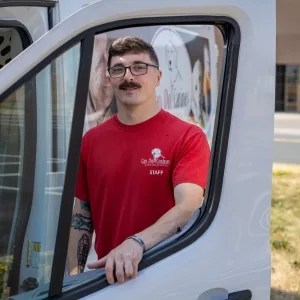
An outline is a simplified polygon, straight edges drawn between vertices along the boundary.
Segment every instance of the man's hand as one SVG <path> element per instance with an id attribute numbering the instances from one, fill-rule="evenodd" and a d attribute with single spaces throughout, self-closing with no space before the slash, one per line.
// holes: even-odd
<path id="1" fill-rule="evenodd" d="M 143 253 L 143 249 L 141 245 L 137 242 L 131 239 L 128 239 L 111 251 L 108 255 L 93 263 L 87 265 L 89 269 L 96 269 L 100 268 L 105 267 L 106 277 L 109 284 L 114 284 L 114 269 L 116 274 L 117 282 L 122 283 L 127 279 L 132 279 L 137 276 L 138 266 L 142 259 Z"/>

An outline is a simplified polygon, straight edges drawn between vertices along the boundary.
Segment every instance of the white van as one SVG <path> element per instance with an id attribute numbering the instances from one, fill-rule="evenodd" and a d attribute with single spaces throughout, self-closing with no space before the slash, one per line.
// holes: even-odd
<path id="1" fill-rule="evenodd" d="M 75 1 L 58 0 L 9 1 L 0 1 L 0 262 L 3 270 L 0 274 L 0 299 L 45 299 L 49 298 L 74 299 L 193 299 L 197 300 L 240 299 L 269 299 L 271 268 L 269 237 L 269 217 L 271 198 L 273 123 L 275 99 L 275 1 L 267 0 L 258 3 L 235 0 L 193 0 L 145 1 L 131 0 Z M 140 265 L 138 277 L 121 285 L 115 284 L 109 286 L 103 269 L 89 271 L 69 277 L 64 274 L 81 138 L 85 131 L 103 121 L 115 112 L 114 99 L 103 82 L 95 80 L 99 65 L 104 62 L 106 47 L 115 39 L 127 35 L 138 35 L 152 44 L 158 56 L 163 74 L 161 85 L 157 89 L 157 100 L 161 107 L 188 122 L 192 122 L 203 128 L 211 144 L 211 159 L 208 184 L 204 202 L 187 226 L 175 235 L 146 252 Z M 88 260 L 94 260 L 96 255 L 92 251 Z"/>

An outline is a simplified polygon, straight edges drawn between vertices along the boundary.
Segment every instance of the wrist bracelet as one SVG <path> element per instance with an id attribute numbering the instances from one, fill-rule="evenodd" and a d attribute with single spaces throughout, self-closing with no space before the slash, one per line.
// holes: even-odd
<path id="1" fill-rule="evenodd" d="M 132 239 L 139 243 L 142 247 L 143 248 L 143 252 L 145 252 L 145 245 L 143 240 L 139 237 L 135 235 L 131 236 L 130 236 L 125 239 Z"/>

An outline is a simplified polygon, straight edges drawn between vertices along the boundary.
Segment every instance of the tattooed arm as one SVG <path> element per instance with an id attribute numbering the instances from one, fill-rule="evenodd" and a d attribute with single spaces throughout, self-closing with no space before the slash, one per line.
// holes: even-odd
<path id="1" fill-rule="evenodd" d="M 75 275 L 84 271 L 88 255 L 91 247 L 92 241 L 93 227 L 91 215 L 90 206 L 88 203 L 75 198 L 75 205 L 73 211 L 69 242 L 67 260 L 68 275 Z"/>

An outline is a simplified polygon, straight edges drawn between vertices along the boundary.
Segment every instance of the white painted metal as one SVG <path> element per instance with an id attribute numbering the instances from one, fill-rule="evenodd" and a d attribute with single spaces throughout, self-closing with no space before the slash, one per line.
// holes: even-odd
<path id="1" fill-rule="evenodd" d="M 92 3 L 97 2 L 97 0 L 76 0 L 71 3 L 67 0 L 59 0 L 57 6 L 59 10 L 59 14 L 60 20 L 61 21 L 73 14 L 80 9 Z"/>
<path id="2" fill-rule="evenodd" d="M 166 259 L 140 272 L 138 278 L 121 285 L 116 284 L 87 297 L 89 299 L 192 299 L 205 300 L 207 293 L 217 299 L 224 299 L 224 294 L 247 289 L 252 291 L 254 300 L 270 299 L 270 270 L 269 221 L 272 160 L 275 71 L 275 29 L 275 0 L 260 1 L 218 0 L 204 0 L 200 2 L 195 0 L 144 1 L 134 0 L 105 0 L 86 7 L 61 23 L 21 54 L 0 72 L 0 94 L 56 49 L 85 29 L 108 22 L 136 17 L 184 15 L 224 15 L 235 19 L 239 24 L 242 36 L 230 136 L 220 205 L 216 216 L 211 226 L 201 238 L 190 246 Z"/>
<path id="3" fill-rule="evenodd" d="M 48 31 L 48 13 L 47 8 L 43 7 L 0 7 L 0 19 L 15 20 L 21 22 L 27 29 L 32 37 L 33 41 L 35 41 Z"/>

